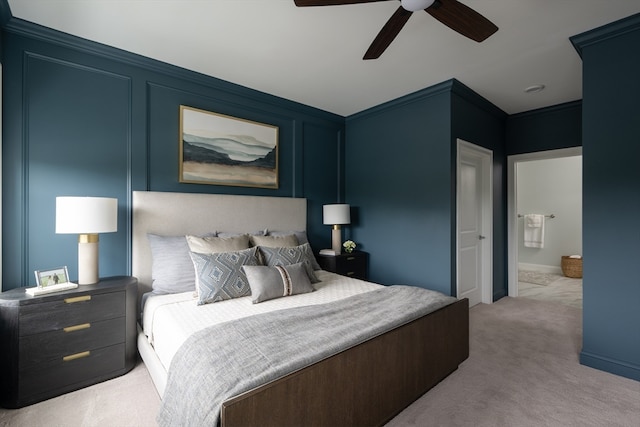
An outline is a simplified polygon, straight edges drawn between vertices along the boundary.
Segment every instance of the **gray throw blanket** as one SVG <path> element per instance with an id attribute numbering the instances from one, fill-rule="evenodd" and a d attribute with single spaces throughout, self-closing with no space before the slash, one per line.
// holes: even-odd
<path id="1" fill-rule="evenodd" d="M 174 356 L 168 374 L 167 386 L 157 420 L 160 426 L 218 426 L 222 402 L 232 397 L 324 359 L 454 302 L 455 298 L 421 288 L 398 285 L 383 288 L 327 304 L 295 308 L 257 315 L 209 327 L 196 333 L 187 340 Z"/>

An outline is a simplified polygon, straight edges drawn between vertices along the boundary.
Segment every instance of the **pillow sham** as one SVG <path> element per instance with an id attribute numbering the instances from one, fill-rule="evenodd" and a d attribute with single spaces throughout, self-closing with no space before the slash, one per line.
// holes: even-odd
<path id="1" fill-rule="evenodd" d="M 250 247 L 249 242 L 249 236 L 245 234 L 232 237 L 224 237 L 210 236 L 200 237 L 188 235 L 186 239 L 191 252 L 203 253 L 208 254 L 208 253 L 231 252 L 246 249 Z"/>
<path id="2" fill-rule="evenodd" d="M 281 231 L 267 230 L 267 234 L 265 235 L 272 236 L 280 236 L 294 234 L 298 240 L 298 244 L 301 245 L 305 243 L 309 243 L 306 231 Z"/>
<path id="3" fill-rule="evenodd" d="M 253 236 L 253 235 L 249 237 L 250 241 L 253 246 L 278 247 L 291 247 L 300 246 L 296 235 L 292 234 L 287 235 L 269 236 Z"/>
<path id="4" fill-rule="evenodd" d="M 270 267 L 266 266 L 256 266 L 244 265 L 242 268 L 246 275 L 251 290 L 252 300 L 254 304 L 273 299 L 299 294 L 313 292 L 315 289 L 310 281 L 303 263 L 290 264 L 292 265 Z"/>
<path id="5" fill-rule="evenodd" d="M 319 281 L 314 272 L 312 261 L 316 261 L 311 248 L 308 243 L 294 247 L 281 247 L 275 248 L 259 246 L 259 249 L 265 264 L 271 267 L 281 265 L 289 265 L 299 263 L 303 263 L 309 277 L 311 283 L 318 283 Z"/>
<path id="6" fill-rule="evenodd" d="M 259 265 L 257 253 L 259 251 L 255 247 L 239 251 L 213 253 L 207 254 L 190 252 L 196 277 L 196 287 L 198 291 L 197 305 L 201 305 L 250 295 L 251 290 L 242 266 L 247 265 Z"/>
<path id="7" fill-rule="evenodd" d="M 270 230 L 266 230 L 267 236 L 280 236 L 292 234 L 296 236 L 299 246 L 309 242 L 308 237 L 306 231 L 284 231 Z M 314 255 L 310 260 L 310 261 L 314 270 L 320 270 L 321 268 Z M 312 247 L 310 248 L 312 253 L 313 253 Z"/>
<path id="8" fill-rule="evenodd" d="M 151 249 L 152 259 L 152 289 L 154 294 L 167 294 L 191 291 L 195 290 L 195 275 L 192 261 L 189 255 L 189 246 L 184 235 L 180 236 L 164 236 L 152 234 L 147 234 L 147 238 Z"/>
<path id="9" fill-rule="evenodd" d="M 263 230 L 259 230 L 251 232 L 226 232 L 224 231 L 216 233 L 218 237 L 233 237 L 240 236 L 245 234 L 262 236 L 267 234 L 267 230 Z"/>

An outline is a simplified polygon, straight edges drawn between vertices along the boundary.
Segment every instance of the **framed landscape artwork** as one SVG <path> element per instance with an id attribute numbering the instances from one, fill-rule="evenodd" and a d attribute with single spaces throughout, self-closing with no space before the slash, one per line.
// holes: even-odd
<path id="1" fill-rule="evenodd" d="M 180 182 L 190 183 L 256 187 L 278 189 L 278 127 L 180 105 Z"/>

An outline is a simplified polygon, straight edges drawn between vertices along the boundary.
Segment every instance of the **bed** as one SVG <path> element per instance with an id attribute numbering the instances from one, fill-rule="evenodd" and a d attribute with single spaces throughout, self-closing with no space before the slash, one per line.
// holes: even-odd
<path id="1" fill-rule="evenodd" d="M 192 290 L 151 296 L 153 260 L 149 236 L 207 236 L 213 233 L 282 235 L 285 239 L 295 232 L 299 244 L 305 235 L 307 215 L 306 199 L 294 198 L 159 192 L 133 192 L 132 274 L 139 280 L 139 301 L 144 303 L 144 313 L 139 322 L 138 349 L 163 402 L 158 419 L 160 425 L 180 424 L 191 425 L 214 422 L 222 426 L 383 425 L 453 371 L 469 356 L 468 300 L 423 293 L 421 289 L 408 286 L 383 286 L 334 274 L 299 264 L 289 273 L 304 278 L 307 272 L 318 280 L 310 292 L 253 303 L 253 295 L 200 305 Z M 213 407 L 191 407 L 216 388 L 227 370 L 232 370 L 234 362 L 247 373 L 246 381 L 231 380 L 231 388 L 206 404 Z M 287 365 L 272 367 L 271 360 L 261 367 L 264 348 L 247 355 L 254 346 L 271 346 L 271 351 L 284 351 L 276 358 L 287 358 Z M 406 300 L 420 300 L 423 294 L 425 299 L 435 298 L 435 308 L 405 307 Z M 206 348 L 210 360 L 228 359 L 214 369 L 196 350 Z M 241 343 L 237 358 L 225 353 L 235 341 Z M 338 332 L 308 333 L 330 327 L 336 327 Z M 201 374 L 208 369 L 220 376 Z M 302 346 L 280 345 L 278 340 Z M 324 325 L 316 330 L 308 325 Z M 379 304 L 380 297 L 389 304 Z"/>

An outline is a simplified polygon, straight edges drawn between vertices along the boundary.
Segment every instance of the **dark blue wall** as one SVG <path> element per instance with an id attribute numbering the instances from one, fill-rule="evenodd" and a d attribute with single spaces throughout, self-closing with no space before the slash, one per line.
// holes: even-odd
<path id="1" fill-rule="evenodd" d="M 347 119 L 346 170 L 346 201 L 357 209 L 358 219 L 349 228 L 350 236 L 365 250 L 370 252 L 370 279 L 380 283 L 407 283 L 434 289 L 449 294 L 455 294 L 455 183 L 456 139 L 460 138 L 494 150 L 494 165 L 499 171 L 493 175 L 497 189 L 495 212 L 497 222 L 494 235 L 496 241 L 494 259 L 498 268 L 493 293 L 502 296 L 505 292 L 505 271 L 504 241 L 505 237 L 504 212 L 502 199 L 504 183 L 503 126 L 505 114 L 454 79 L 352 116 Z"/>
<path id="2" fill-rule="evenodd" d="M 504 130 L 507 114 L 473 92 L 465 86 L 458 82 L 454 82 L 452 101 L 452 126 L 454 139 L 452 146 L 452 171 L 454 182 L 456 175 L 456 151 L 455 138 L 461 139 L 493 151 L 493 184 L 492 188 L 493 206 L 493 299 L 495 301 L 507 295 L 508 286 L 507 275 L 507 247 L 506 208 L 506 164 Z M 452 224 L 456 224 L 456 197 L 455 193 L 456 185 L 454 184 L 452 199 L 454 203 L 452 220 Z M 454 246 L 452 253 L 452 278 L 456 278 L 455 263 L 456 255 Z M 452 242 L 456 241 L 455 228 L 453 226 Z"/>
<path id="3" fill-rule="evenodd" d="M 506 294 L 505 155 L 583 145 L 584 177 L 584 346 L 580 360 L 588 365 L 640 380 L 640 273 L 637 219 L 640 215 L 640 169 L 634 164 L 640 156 L 639 58 L 640 18 L 636 16 L 572 39 L 584 59 L 584 100 L 507 117 L 454 79 L 345 119 L 299 104 L 10 18 L 6 0 L 0 0 L 3 77 L 3 225 L 3 289 L 33 284 L 33 270 L 68 265 L 73 279 L 76 274 L 76 237 L 54 234 L 54 199 L 56 195 L 88 195 L 118 197 L 120 206 L 119 232 L 101 235 L 101 272 L 104 276 L 130 272 L 130 190 L 146 190 L 271 195 L 308 198 L 308 231 L 315 248 L 329 247 L 329 227 L 322 225 L 321 205 L 344 200 L 353 205 L 353 223 L 345 232 L 371 254 L 370 278 L 381 283 L 411 283 L 453 294 L 455 283 L 455 145 L 457 137 L 494 150 L 494 300 Z M 178 184 L 178 106 L 182 104 L 280 126 L 280 188 L 275 190 L 184 184 Z"/>
<path id="4" fill-rule="evenodd" d="M 582 146 L 582 101 L 575 101 L 546 108 L 534 110 L 509 116 L 506 122 L 506 155 L 512 155 L 551 150 Z"/>
<path id="5" fill-rule="evenodd" d="M 12 18 L 2 31 L 3 89 L 3 289 L 33 285 L 35 270 L 67 265 L 72 279 L 77 278 L 77 235 L 55 235 L 55 196 L 78 195 L 117 197 L 119 202 L 119 232 L 100 235 L 100 271 L 103 276 L 128 273 L 130 269 L 131 190 L 226 193 L 308 198 L 309 234 L 313 246 L 329 246 L 330 233 L 321 222 L 321 205 L 338 201 L 343 195 L 341 175 L 345 118 L 339 116 L 115 49 L 76 38 Z M 179 108 L 182 104 L 279 127 L 279 188 L 275 190 L 241 187 L 184 184 L 178 183 Z"/>
<path id="6" fill-rule="evenodd" d="M 403 98 L 374 108 L 348 118 L 345 153 L 346 165 L 346 201 L 357 209 L 359 218 L 350 226 L 350 236 L 364 250 L 370 253 L 370 279 L 383 284 L 402 283 L 413 284 L 439 290 L 448 294 L 451 290 L 450 252 L 451 244 L 451 174 L 450 167 L 451 145 L 451 108 L 450 83 L 445 83 Z"/>
<path id="7" fill-rule="evenodd" d="M 582 364 L 640 380 L 640 261 L 640 228 L 637 223 L 640 216 L 640 122 L 640 14 L 607 26 L 572 38 L 583 58 L 583 202 L 584 304 Z"/>

